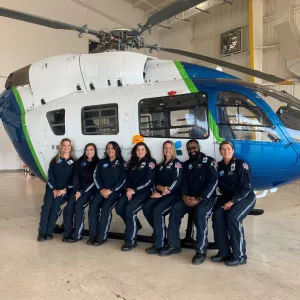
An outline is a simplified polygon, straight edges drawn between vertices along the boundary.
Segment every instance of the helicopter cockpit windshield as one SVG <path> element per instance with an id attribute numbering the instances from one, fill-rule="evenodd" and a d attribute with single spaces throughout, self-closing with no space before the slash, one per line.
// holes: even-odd
<path id="1" fill-rule="evenodd" d="M 277 92 L 272 90 L 270 94 L 258 92 L 257 93 L 260 97 L 264 99 L 276 114 L 279 119 L 285 127 L 290 136 L 294 139 L 295 142 L 300 143 L 300 101 L 292 96 L 285 92 Z"/>

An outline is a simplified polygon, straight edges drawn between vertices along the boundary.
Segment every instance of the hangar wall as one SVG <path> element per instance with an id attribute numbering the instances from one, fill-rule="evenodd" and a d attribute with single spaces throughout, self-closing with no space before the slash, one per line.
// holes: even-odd
<path id="1" fill-rule="evenodd" d="M 177 48 L 225 60 L 237 64 L 248 67 L 250 66 L 249 43 L 248 0 L 234 0 L 233 6 L 225 2 L 208 9 L 209 13 L 200 12 L 191 18 L 191 22 L 179 21 L 173 26 L 172 24 L 172 30 L 162 29 L 159 32 L 159 41 L 163 46 Z M 263 43 L 259 49 L 262 50 L 262 71 L 276 75 L 285 78 L 295 78 L 296 76 L 287 69 L 286 60 L 280 50 L 280 45 L 278 41 L 274 27 L 275 17 L 275 5 L 274 0 L 254 0 L 263 2 Z M 222 33 L 238 27 L 242 27 L 242 53 L 236 54 L 222 58 L 220 55 L 220 37 Z M 296 97 L 300 99 L 300 86 L 297 82 L 294 86 L 285 86 L 269 85 L 277 89 L 285 90 Z M 300 30 L 300 0 L 294 0 L 293 4 L 295 8 L 295 16 L 297 25 Z M 215 65 L 178 56 L 172 56 L 176 59 L 197 63 L 215 68 Z M 223 68 L 224 71 L 245 80 L 250 80 L 249 76 Z M 161 52 L 158 57 L 168 59 L 172 58 L 171 54 Z M 254 10 L 254 22 L 259 21 Z"/>
<path id="2" fill-rule="evenodd" d="M 0 90 L 4 90 L 5 79 L 11 72 L 41 59 L 60 54 L 71 53 L 88 53 L 88 40 L 90 36 L 86 35 L 81 39 L 77 38 L 79 33 L 61 30 L 55 30 L 35 25 L 0 17 L 0 34 L 1 38 L 0 55 Z M 145 12 L 137 8 L 133 8 L 129 2 L 116 0 L 40 0 L 17 0 L 13 1 L 9 0 L 1 0 L 1 6 L 45 17 L 50 18 L 80 26 L 86 24 L 92 29 L 113 28 L 123 26 L 133 27 L 144 19 Z M 7 169 L 20 169 L 22 165 L 19 157 L 6 134 L 0 121 L 0 170 Z"/>

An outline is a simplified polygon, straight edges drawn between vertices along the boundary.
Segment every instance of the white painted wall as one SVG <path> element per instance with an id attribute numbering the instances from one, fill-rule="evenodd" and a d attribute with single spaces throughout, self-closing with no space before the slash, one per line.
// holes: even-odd
<path id="1" fill-rule="evenodd" d="M 78 33 L 69 31 L 51 29 L 35 25 L 0 17 L 0 34 L 1 38 L 0 55 L 0 76 L 8 76 L 13 71 L 44 58 L 60 54 L 69 53 L 87 53 L 89 36 L 85 35 L 82 39 L 78 39 Z M 124 0 L 29 0 L 0 0 L 1 6 L 73 24 L 78 26 L 87 24 L 89 28 L 97 30 L 105 28 L 113 28 L 122 26 L 135 27 L 137 23 L 142 22 L 145 15 L 143 11 L 137 8 L 133 8 L 131 4 Z M 5 132 L 1 122 L 0 131 L 0 170 L 7 169 L 19 169 L 22 165 L 18 156 Z M 2 92 L 4 87 L 5 79 L 0 77 L 0 88 Z"/>

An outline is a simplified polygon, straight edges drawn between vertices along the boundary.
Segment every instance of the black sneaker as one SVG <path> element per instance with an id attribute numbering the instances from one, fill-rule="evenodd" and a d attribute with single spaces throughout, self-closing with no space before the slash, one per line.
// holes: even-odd
<path id="1" fill-rule="evenodd" d="M 128 252 L 126 251 L 131 251 L 133 249 L 137 247 L 137 243 L 132 244 L 134 245 L 129 245 L 125 244 L 121 247 L 121 251 Z"/>
<path id="2" fill-rule="evenodd" d="M 93 245 L 93 244 L 96 239 L 95 237 L 89 237 L 89 240 L 87 241 L 87 245 Z"/>
<path id="3" fill-rule="evenodd" d="M 67 237 L 63 237 L 62 240 L 62 242 L 67 242 L 68 238 Z"/>
<path id="4" fill-rule="evenodd" d="M 231 258 L 231 255 L 223 256 L 222 255 L 218 253 L 218 254 L 213 256 L 210 258 L 212 262 L 218 263 L 223 262 Z"/>
<path id="5" fill-rule="evenodd" d="M 45 241 L 46 239 L 46 235 L 41 233 L 39 233 L 37 239 L 37 241 Z"/>
<path id="6" fill-rule="evenodd" d="M 160 250 L 161 249 L 163 248 L 158 248 L 154 246 L 150 247 L 145 249 L 146 253 L 151 254 L 158 254 Z"/>
<path id="7" fill-rule="evenodd" d="M 51 234 L 46 234 L 46 240 L 52 240 L 53 239 L 53 235 Z"/>
<path id="8" fill-rule="evenodd" d="M 242 258 L 243 259 L 238 259 L 233 258 L 229 259 L 224 261 L 224 262 L 226 266 L 230 266 L 233 267 L 246 264 L 247 262 L 247 260 Z"/>
<path id="9" fill-rule="evenodd" d="M 206 257 L 206 253 L 204 253 L 196 252 L 196 253 L 192 260 L 192 264 L 197 265 L 199 265 L 203 263 Z"/>
<path id="10" fill-rule="evenodd" d="M 179 247 L 172 246 L 168 246 L 168 247 L 161 248 L 159 251 L 159 255 L 162 256 L 169 256 L 174 254 L 178 254 L 182 252 L 181 248 Z"/>
<path id="11" fill-rule="evenodd" d="M 107 239 L 103 240 L 99 239 L 95 239 L 97 240 L 94 240 L 93 244 L 94 246 L 98 246 L 102 245 L 107 242 Z"/>

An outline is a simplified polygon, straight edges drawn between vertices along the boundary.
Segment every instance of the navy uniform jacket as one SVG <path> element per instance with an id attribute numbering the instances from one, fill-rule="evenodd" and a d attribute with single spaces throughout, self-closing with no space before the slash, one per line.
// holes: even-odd
<path id="1" fill-rule="evenodd" d="M 201 153 L 200 154 L 197 160 L 190 159 L 184 163 L 183 183 L 182 190 L 182 194 L 194 197 L 203 197 L 207 201 L 211 200 L 214 201 L 216 197 L 216 188 L 218 183 L 218 179 L 217 164 L 213 158 Z"/>
<path id="2" fill-rule="evenodd" d="M 88 161 L 81 158 L 76 162 L 75 167 L 73 181 L 73 189 L 76 193 L 78 190 L 81 194 L 81 195 L 85 192 L 89 191 L 94 185 L 93 175 L 97 162 L 93 161 Z"/>
<path id="3" fill-rule="evenodd" d="M 60 158 L 57 163 L 55 158 L 53 158 L 49 165 L 47 186 L 52 190 L 61 190 L 66 188 L 68 192 L 73 186 L 73 174 L 75 162 L 74 158 L 70 157 L 69 159 Z"/>
<path id="4" fill-rule="evenodd" d="M 223 160 L 218 163 L 219 175 L 219 182 L 218 186 L 221 193 L 228 201 L 230 200 L 234 203 L 241 201 L 249 195 L 254 194 L 252 186 L 252 179 L 250 170 L 248 165 L 243 161 L 239 159 L 232 158 L 229 164 L 226 166 Z"/>
<path id="5" fill-rule="evenodd" d="M 116 158 L 113 162 L 108 157 L 104 157 L 106 158 L 101 159 L 98 164 L 94 172 L 94 182 L 98 190 L 109 189 L 113 192 L 117 192 L 121 190 L 126 181 L 126 168 L 124 160 Z"/>
<path id="6" fill-rule="evenodd" d="M 127 177 L 126 188 L 130 188 L 134 190 L 136 195 L 143 193 L 150 193 L 155 179 L 156 164 L 154 160 L 142 159 L 142 160 L 138 162 L 137 166 L 132 169 L 128 169 Z"/>
<path id="7" fill-rule="evenodd" d="M 166 164 L 163 162 L 159 164 L 157 168 L 155 182 L 155 186 L 161 185 L 162 186 L 167 186 L 171 192 L 171 194 L 177 194 L 181 193 L 179 188 L 181 184 L 183 175 L 183 171 L 182 164 L 176 157 L 174 160 L 171 160 Z"/>

